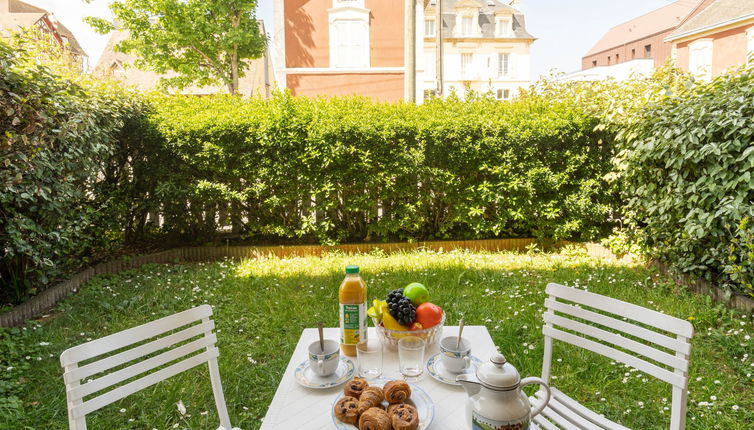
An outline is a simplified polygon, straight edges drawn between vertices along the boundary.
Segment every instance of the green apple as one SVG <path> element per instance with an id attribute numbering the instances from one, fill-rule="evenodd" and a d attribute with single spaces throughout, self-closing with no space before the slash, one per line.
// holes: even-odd
<path id="1" fill-rule="evenodd" d="M 414 306 L 418 306 L 430 300 L 429 290 L 421 283 L 412 283 L 405 287 L 403 291 L 403 295 L 411 301 Z"/>

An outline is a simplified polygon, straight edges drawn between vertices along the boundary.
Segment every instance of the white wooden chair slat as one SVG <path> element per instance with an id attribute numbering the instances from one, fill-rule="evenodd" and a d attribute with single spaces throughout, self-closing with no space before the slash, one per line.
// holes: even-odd
<path id="1" fill-rule="evenodd" d="M 136 376 L 195 352 L 215 344 L 217 340 L 216 335 L 213 334 L 207 337 L 204 337 L 180 346 L 148 359 L 85 383 L 78 387 L 67 391 L 71 399 L 79 399 Z"/>
<path id="2" fill-rule="evenodd" d="M 216 358 L 220 355 L 217 347 L 197 355 L 191 357 L 124 385 L 116 388 L 106 393 L 85 402 L 79 406 L 73 409 L 73 415 L 77 418 L 82 417 L 118 400 L 143 389 L 169 378 L 189 369 L 205 363 L 210 359 Z"/>
<path id="3" fill-rule="evenodd" d="M 546 407 L 540 414 L 551 422 L 555 424 L 559 427 L 566 430 L 581 430 L 581 429 L 562 416 L 556 411 L 551 408 Z"/>
<path id="4" fill-rule="evenodd" d="M 550 312 L 546 312 L 544 316 L 546 321 L 558 326 L 572 330 L 612 344 L 624 348 L 660 363 L 684 371 L 688 370 L 688 361 L 628 338 L 615 333 L 608 332 L 597 327 L 556 315 Z"/>
<path id="5" fill-rule="evenodd" d="M 217 359 L 220 351 L 216 348 L 217 336 L 211 331 L 216 327 L 211 318 L 213 309 L 208 305 L 203 305 L 158 320 L 70 348 L 62 353 L 60 359 L 63 367 L 67 398 L 69 424 L 70 430 L 87 430 L 86 415 L 136 392 L 197 366 L 207 363 L 215 402 L 220 422 L 220 429 L 232 429 L 225 402 Z M 82 379 L 99 374 L 103 375 L 82 385 Z M 121 349 L 127 349 L 106 357 L 105 355 Z M 123 368 L 105 373 L 121 365 L 128 365 Z M 91 360 L 87 365 L 79 366 L 80 362 Z M 175 330 L 180 330 L 161 337 L 159 336 Z M 112 386 L 125 381 L 129 381 L 117 387 Z M 86 396 L 93 396 L 85 401 Z"/>
<path id="6" fill-rule="evenodd" d="M 534 430 L 540 430 L 538 429 L 547 430 L 561 430 L 553 424 L 543 416 L 540 414 L 535 416 L 533 420 L 535 426 Z"/>
<path id="7" fill-rule="evenodd" d="M 681 342 L 674 338 L 636 325 L 585 309 L 580 308 L 548 298 L 545 301 L 545 307 L 549 309 L 576 317 L 592 321 L 609 328 L 615 329 L 651 342 L 663 347 L 688 355 L 690 352 L 690 345 L 685 342 Z"/>
<path id="8" fill-rule="evenodd" d="M 147 355 L 197 336 L 207 332 L 211 332 L 215 327 L 214 320 L 197 325 L 191 326 L 189 328 L 155 340 L 151 342 L 106 358 L 102 359 L 80 367 L 64 374 L 64 379 L 67 383 L 73 380 L 80 380 L 105 371 Z"/>
<path id="9" fill-rule="evenodd" d="M 605 428 L 589 421 L 584 417 L 560 402 L 556 398 L 551 398 L 547 407 L 557 412 L 562 417 L 582 430 L 605 430 Z"/>
<path id="10" fill-rule="evenodd" d="M 64 367 L 71 363 L 75 363 L 117 350 L 137 342 L 151 338 L 180 327 L 195 322 L 212 315 L 212 308 L 208 305 L 204 305 L 156 320 L 146 324 L 139 326 L 70 348 L 61 354 L 61 365 Z"/>
<path id="11" fill-rule="evenodd" d="M 562 331 L 552 327 L 544 326 L 543 331 L 544 334 L 553 338 L 597 353 L 621 362 L 668 383 L 678 386 L 684 386 L 686 382 L 683 378 L 667 370 L 641 359 L 603 344 L 591 340 L 586 338 Z"/>
<path id="12" fill-rule="evenodd" d="M 689 341 L 693 333 L 693 326 L 687 321 L 615 299 L 577 289 L 550 283 L 546 289 L 549 296 L 545 301 L 546 311 L 544 315 L 543 333 L 545 337 L 542 376 L 548 382 L 551 373 L 553 340 L 561 341 L 593 352 L 625 364 L 672 385 L 673 396 L 670 426 L 671 430 L 681 430 L 685 428 L 687 401 Z M 594 426 L 610 430 L 630 430 L 590 410 L 554 387 L 550 387 L 552 394 L 550 402 L 542 413 L 544 417 L 535 417 L 535 423 L 547 430 L 553 430 L 551 425 L 569 429 L 581 426 L 585 429 L 595 430 Z M 674 355 L 610 331 L 588 324 L 592 323 L 628 334 L 674 351 Z M 624 318 L 674 334 L 675 339 L 665 335 L 617 318 Z M 665 365 L 674 367 L 672 371 L 646 361 L 642 356 Z M 616 318 L 579 307 L 584 306 L 613 314 Z M 561 303 L 556 299 L 568 300 L 574 304 Z M 610 345 L 619 346 L 629 352 L 620 351 Z M 555 326 L 575 332 L 566 332 Z M 576 317 L 584 322 L 569 318 Z"/>
<path id="13" fill-rule="evenodd" d="M 613 430 L 631 430 L 623 426 L 610 420 L 603 416 L 598 414 L 582 405 L 580 403 L 568 396 L 560 390 L 552 386 L 551 390 L 552 396 L 558 400 L 562 404 L 568 407 L 590 421 L 606 429 Z"/>
<path id="14" fill-rule="evenodd" d="M 612 298 L 574 288 L 552 283 L 546 286 L 547 294 L 570 301 L 575 302 L 597 309 L 619 315 L 662 330 L 689 338 L 693 335 L 693 326 L 687 321 L 636 305 Z"/>

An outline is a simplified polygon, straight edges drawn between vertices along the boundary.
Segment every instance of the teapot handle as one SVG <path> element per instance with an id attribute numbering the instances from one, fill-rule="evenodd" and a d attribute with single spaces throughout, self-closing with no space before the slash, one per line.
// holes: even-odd
<path id="1" fill-rule="evenodd" d="M 524 386 L 534 384 L 538 384 L 544 389 L 546 396 L 544 400 L 538 405 L 532 409 L 531 413 L 531 417 L 538 415 L 547 405 L 551 397 L 551 393 L 549 385 L 541 379 L 536 377 L 528 377 L 521 380 L 520 385 L 521 390 Z"/>

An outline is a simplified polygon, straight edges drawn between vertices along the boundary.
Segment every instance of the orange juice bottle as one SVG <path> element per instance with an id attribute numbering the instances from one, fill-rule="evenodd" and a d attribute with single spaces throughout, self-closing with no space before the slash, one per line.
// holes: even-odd
<path id="1" fill-rule="evenodd" d="M 345 270 L 346 274 L 345 278 L 339 288 L 339 313 L 341 342 L 341 350 L 345 355 L 352 356 L 356 356 L 356 346 L 359 342 L 367 340 L 367 314 L 366 310 L 367 288 L 359 273 L 359 267 L 354 265 L 348 265 Z"/>

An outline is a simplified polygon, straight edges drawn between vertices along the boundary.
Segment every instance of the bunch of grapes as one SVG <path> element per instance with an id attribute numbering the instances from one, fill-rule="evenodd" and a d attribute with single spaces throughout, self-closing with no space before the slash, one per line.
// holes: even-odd
<path id="1" fill-rule="evenodd" d="M 403 296 L 403 289 L 399 288 L 388 293 L 387 298 L 388 310 L 391 316 L 397 320 L 400 325 L 409 326 L 416 320 L 416 308 L 407 297 Z"/>

